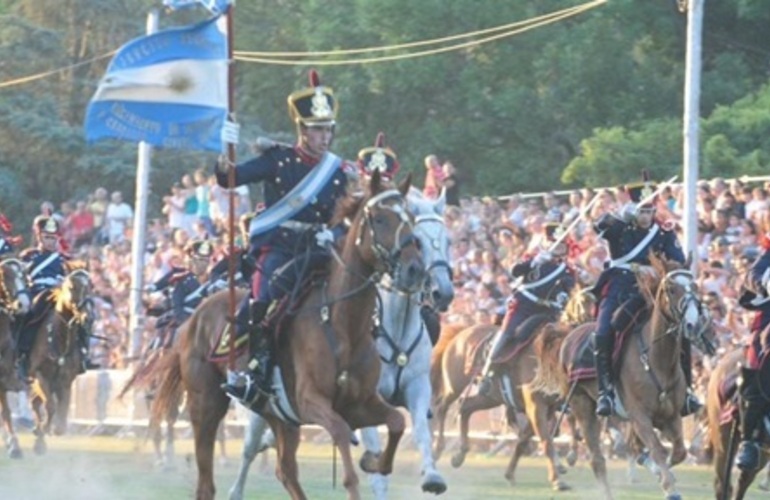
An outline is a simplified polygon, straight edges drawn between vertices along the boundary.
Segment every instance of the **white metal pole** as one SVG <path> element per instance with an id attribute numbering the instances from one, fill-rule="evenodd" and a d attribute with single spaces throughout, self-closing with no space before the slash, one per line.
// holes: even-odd
<path id="1" fill-rule="evenodd" d="M 135 209 L 132 245 L 132 251 L 131 286 L 129 300 L 129 330 L 131 337 L 131 345 L 130 357 L 135 360 L 141 353 L 143 334 L 143 315 L 141 297 L 143 286 L 146 222 L 148 195 L 149 175 L 151 164 L 152 147 L 144 142 L 139 142 L 138 150 Z M 158 31 L 159 19 L 159 13 L 157 9 L 153 9 L 147 15 L 147 35 L 152 34 Z"/>
<path id="2" fill-rule="evenodd" d="M 692 271 L 696 274 L 698 265 L 697 252 L 697 212 L 696 207 L 697 185 L 699 169 L 699 139 L 701 56 L 701 46 L 704 0 L 687 0 L 687 11 L 688 19 L 685 84 L 683 164 L 684 194 L 684 248 L 686 255 L 693 255 Z"/>

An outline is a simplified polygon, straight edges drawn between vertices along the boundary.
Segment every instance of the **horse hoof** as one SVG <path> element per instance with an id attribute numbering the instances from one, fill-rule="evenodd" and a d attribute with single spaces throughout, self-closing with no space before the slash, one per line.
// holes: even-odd
<path id="1" fill-rule="evenodd" d="M 8 453 L 9 458 L 14 459 L 22 459 L 23 457 L 23 453 L 21 449 L 17 447 L 13 448 L 11 448 Z"/>
<path id="2" fill-rule="evenodd" d="M 770 482 L 764 481 L 758 485 L 758 488 L 763 491 L 770 491 Z"/>
<path id="3" fill-rule="evenodd" d="M 451 462 L 452 467 L 457 468 L 459 468 L 464 463 L 465 455 L 465 454 L 460 452 L 456 454 L 452 457 Z"/>
<path id="4" fill-rule="evenodd" d="M 361 458 L 359 463 L 360 467 L 364 472 L 371 473 L 380 473 L 379 466 L 379 454 L 376 454 L 369 451 L 366 451 Z"/>
<path id="5" fill-rule="evenodd" d="M 567 491 L 571 489 L 571 487 L 566 483 L 560 480 L 558 480 L 553 483 L 553 490 L 556 491 Z"/>
<path id="6" fill-rule="evenodd" d="M 422 491 L 439 495 L 443 493 L 447 490 L 447 485 L 443 478 L 436 472 L 432 472 L 427 474 L 426 474 L 424 479 L 422 483 Z"/>
<path id="7" fill-rule="evenodd" d="M 556 467 L 557 472 L 561 475 L 567 474 L 568 470 L 563 464 L 558 464 Z"/>
<path id="8" fill-rule="evenodd" d="M 515 478 L 514 475 L 506 472 L 504 476 L 504 477 L 508 482 L 510 486 L 515 486 L 516 484 Z"/>
<path id="9" fill-rule="evenodd" d="M 47 446 L 44 440 L 40 438 L 35 441 L 34 448 L 34 453 L 38 455 L 44 455 L 47 451 Z"/>
<path id="10" fill-rule="evenodd" d="M 578 454 L 573 451 L 571 451 L 567 454 L 566 459 L 567 463 L 570 467 L 574 467 L 577 461 L 577 455 Z"/>

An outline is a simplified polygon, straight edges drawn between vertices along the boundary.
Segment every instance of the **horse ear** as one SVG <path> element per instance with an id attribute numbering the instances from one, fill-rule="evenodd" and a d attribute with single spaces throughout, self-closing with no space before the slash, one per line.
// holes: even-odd
<path id="1" fill-rule="evenodd" d="M 375 169 L 371 176 L 369 187 L 370 193 L 372 195 L 379 193 L 381 190 L 381 178 L 379 169 Z"/>
<path id="2" fill-rule="evenodd" d="M 407 174 L 407 176 L 399 183 L 398 188 L 399 192 L 400 191 L 403 196 L 406 196 L 409 191 L 411 184 L 411 180 L 412 176 L 411 172 Z"/>

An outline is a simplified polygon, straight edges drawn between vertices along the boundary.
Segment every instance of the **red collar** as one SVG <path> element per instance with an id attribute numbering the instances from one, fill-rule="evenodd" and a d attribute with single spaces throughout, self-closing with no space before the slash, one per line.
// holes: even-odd
<path id="1" fill-rule="evenodd" d="M 296 144 L 294 148 L 295 151 L 300 158 L 302 162 L 310 166 L 314 166 L 318 164 L 321 158 L 320 156 L 313 155 L 299 144 Z"/>

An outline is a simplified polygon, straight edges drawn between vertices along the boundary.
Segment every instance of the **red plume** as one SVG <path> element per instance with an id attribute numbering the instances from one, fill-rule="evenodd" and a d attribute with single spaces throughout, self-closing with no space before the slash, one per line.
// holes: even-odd
<path id="1" fill-rule="evenodd" d="M 385 144 L 385 136 L 383 132 L 379 132 L 376 138 L 375 147 L 379 148 L 383 148 Z"/>
<path id="2" fill-rule="evenodd" d="M 7 233 L 8 233 L 12 232 L 13 228 L 13 226 L 6 216 L 2 214 L 0 214 L 0 229 L 1 229 Z"/>
<path id="3" fill-rule="evenodd" d="M 7 240 L 12 246 L 16 247 L 20 246 L 23 242 L 23 237 L 19 235 L 15 236 L 14 236 L 7 238 Z"/>
<path id="4" fill-rule="evenodd" d="M 308 74 L 309 79 L 309 83 L 311 87 L 317 87 L 321 85 L 320 81 L 320 77 L 315 69 L 310 69 L 309 73 Z"/>

